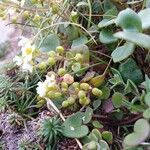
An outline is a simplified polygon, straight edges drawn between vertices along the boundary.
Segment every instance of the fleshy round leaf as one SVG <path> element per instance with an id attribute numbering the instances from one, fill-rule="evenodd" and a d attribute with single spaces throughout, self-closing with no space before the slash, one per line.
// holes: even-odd
<path id="1" fill-rule="evenodd" d="M 117 18 L 116 19 L 116 25 L 119 26 L 124 30 L 140 31 L 142 30 L 142 23 L 140 18 L 132 9 L 128 8 L 124 10 L 119 13 Z"/>
<path id="2" fill-rule="evenodd" d="M 85 44 L 89 41 L 88 40 L 86 36 L 83 35 L 78 38 L 74 40 L 73 41 L 72 46 L 70 47 L 74 48 L 73 47 Z"/>
<path id="3" fill-rule="evenodd" d="M 149 29 L 150 27 L 150 8 L 146 8 L 148 9 L 141 10 L 138 14 L 141 19 L 142 23 L 142 29 L 145 30 Z"/>
<path id="4" fill-rule="evenodd" d="M 100 122 L 95 120 L 95 121 L 92 122 L 92 125 L 96 128 L 103 128 L 103 126 Z"/>
<path id="5" fill-rule="evenodd" d="M 145 102 L 150 108 L 150 92 L 148 92 L 145 96 L 145 97 L 144 100 L 145 98 Z"/>
<path id="6" fill-rule="evenodd" d="M 139 119 L 138 122 L 137 120 L 134 126 L 134 132 L 126 136 L 124 141 L 125 145 L 130 146 L 135 146 L 139 144 L 145 140 L 149 135 L 150 131 L 150 126 L 147 120 L 143 119 Z"/>
<path id="7" fill-rule="evenodd" d="M 135 43 L 135 44 L 145 48 L 149 50 L 150 48 L 150 43 L 149 45 L 150 41 L 150 36 L 148 36 L 148 35 L 136 32 L 129 32 L 126 31 L 122 32 L 118 32 L 114 34 L 115 37 L 128 41 Z"/>
<path id="8" fill-rule="evenodd" d="M 123 63 L 122 62 L 119 66 L 119 70 L 121 74 L 121 75 L 126 83 L 128 79 L 129 79 L 135 83 L 136 84 L 140 84 L 143 80 L 143 76 L 142 72 L 139 67 L 138 67 L 136 63 L 133 59 L 130 58 L 128 59 Z M 133 75 L 134 73 L 134 77 Z"/>
<path id="9" fill-rule="evenodd" d="M 82 118 L 83 116 L 81 112 L 79 112 L 75 114 L 70 116 L 70 117 L 66 119 L 66 120 L 63 124 L 63 135 L 70 138 L 79 138 L 83 137 L 87 135 L 89 131 L 88 127 L 84 125 L 82 125 L 83 118 Z"/>
<path id="10" fill-rule="evenodd" d="M 127 43 L 124 45 L 116 48 L 111 55 L 113 59 L 114 62 L 118 62 L 123 60 L 127 58 L 134 52 L 135 46 L 133 43 L 128 43 L 130 42 Z"/>
<path id="11" fill-rule="evenodd" d="M 54 34 L 51 34 L 49 35 L 45 38 L 40 46 L 40 50 L 44 51 L 48 51 L 55 50 L 57 46 L 61 45 L 60 44 L 58 36 Z"/>
<path id="12" fill-rule="evenodd" d="M 90 122 L 92 118 L 93 113 L 93 109 L 89 107 L 87 107 L 85 113 L 83 113 L 83 117 L 82 117 L 84 125 L 85 124 L 86 124 Z"/>
<path id="13" fill-rule="evenodd" d="M 117 92 L 113 94 L 115 95 L 112 96 L 112 102 L 115 108 L 118 108 L 122 106 L 122 102 L 124 97 L 121 93 Z"/>
<path id="14" fill-rule="evenodd" d="M 143 116 L 144 118 L 149 119 L 150 119 L 150 108 L 148 108 L 148 109 L 144 111 Z"/>
<path id="15" fill-rule="evenodd" d="M 101 43 L 109 44 L 112 43 L 116 42 L 118 39 L 117 38 L 113 36 L 113 33 L 110 29 L 106 28 L 107 29 L 103 29 L 100 33 L 99 38 Z"/>
<path id="16" fill-rule="evenodd" d="M 100 27 L 100 29 L 111 25 L 115 23 L 115 19 L 110 19 L 112 20 L 107 19 L 103 19 L 103 20 L 99 22 L 98 27 L 99 29 Z"/>

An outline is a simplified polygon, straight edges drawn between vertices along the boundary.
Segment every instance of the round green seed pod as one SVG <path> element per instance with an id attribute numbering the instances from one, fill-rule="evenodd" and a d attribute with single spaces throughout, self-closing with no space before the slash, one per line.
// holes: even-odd
<path id="1" fill-rule="evenodd" d="M 79 88 L 79 82 L 75 82 L 71 85 L 75 88 Z"/>
<path id="2" fill-rule="evenodd" d="M 82 99 L 86 97 L 86 95 L 85 91 L 81 90 L 80 92 L 79 90 L 78 96 L 81 100 Z"/>
<path id="3" fill-rule="evenodd" d="M 56 49 L 56 50 L 59 54 L 63 54 L 64 52 L 64 48 L 62 46 L 58 46 Z"/>
<path id="4" fill-rule="evenodd" d="M 90 101 L 91 100 L 87 97 L 83 98 L 81 98 L 79 99 L 79 103 L 83 106 L 89 105 Z"/>
<path id="5" fill-rule="evenodd" d="M 71 97 L 70 96 L 67 100 L 69 104 L 69 105 L 73 105 L 75 102 L 75 98 Z"/>
<path id="6" fill-rule="evenodd" d="M 14 23 L 17 23 L 17 17 L 15 16 L 13 16 L 11 20 L 13 24 Z"/>
<path id="7" fill-rule="evenodd" d="M 68 101 L 66 100 L 67 101 L 63 101 L 62 106 L 64 108 L 68 107 L 69 105 Z"/>
<path id="8" fill-rule="evenodd" d="M 68 88 L 68 84 L 64 82 L 61 82 L 61 88 L 69 89 Z"/>
<path id="9" fill-rule="evenodd" d="M 57 98 L 55 99 L 60 98 L 62 97 L 62 93 L 60 92 L 55 92 L 54 94 L 54 98 Z"/>
<path id="10" fill-rule="evenodd" d="M 45 70 L 47 66 L 46 62 L 42 61 L 44 62 L 42 62 L 38 64 L 38 68 L 42 70 Z"/>
<path id="11" fill-rule="evenodd" d="M 33 19 L 34 22 L 39 23 L 41 19 L 41 17 L 37 14 L 36 14 Z"/>
<path id="12" fill-rule="evenodd" d="M 79 53 L 77 53 L 74 58 L 77 62 L 81 62 L 83 59 L 83 55 Z"/>
<path id="13" fill-rule="evenodd" d="M 90 89 L 90 85 L 87 83 L 81 83 L 80 85 L 80 89 L 87 91 Z"/>
<path id="14" fill-rule="evenodd" d="M 57 74 L 60 76 L 64 76 L 66 72 L 67 71 L 63 68 L 59 68 Z"/>
<path id="15" fill-rule="evenodd" d="M 56 56 L 56 52 L 55 51 L 52 51 L 48 52 L 48 55 L 51 57 L 55 57 Z"/>
<path id="16" fill-rule="evenodd" d="M 102 91 L 101 90 L 97 88 L 93 88 L 92 90 L 92 94 L 95 96 L 100 97 L 102 95 Z"/>
<path id="17" fill-rule="evenodd" d="M 30 15 L 29 12 L 30 11 L 24 11 L 22 15 L 22 16 L 24 19 L 28 19 Z"/>
<path id="18" fill-rule="evenodd" d="M 55 65 L 56 61 L 54 57 L 49 57 L 48 60 L 48 64 L 51 66 Z"/>
<path id="19" fill-rule="evenodd" d="M 55 95 L 53 91 L 49 91 L 46 96 L 51 99 L 54 99 L 55 97 Z"/>

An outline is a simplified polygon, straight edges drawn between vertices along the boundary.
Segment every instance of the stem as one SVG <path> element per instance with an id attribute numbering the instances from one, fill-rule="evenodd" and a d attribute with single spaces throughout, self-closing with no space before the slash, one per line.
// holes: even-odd
<path id="1" fill-rule="evenodd" d="M 91 4 L 90 0 L 87 0 L 89 7 L 89 19 L 87 28 L 89 29 L 90 27 L 91 21 L 92 11 Z"/>
<path id="2" fill-rule="evenodd" d="M 64 122 L 65 121 L 65 117 L 63 115 L 60 111 L 55 105 L 49 98 L 45 98 L 47 102 L 47 107 L 50 111 L 51 107 L 50 109 L 51 106 L 54 110 L 60 117 L 63 121 Z M 79 140 L 75 138 L 76 141 L 80 149 L 82 149 L 82 145 L 80 141 Z"/>

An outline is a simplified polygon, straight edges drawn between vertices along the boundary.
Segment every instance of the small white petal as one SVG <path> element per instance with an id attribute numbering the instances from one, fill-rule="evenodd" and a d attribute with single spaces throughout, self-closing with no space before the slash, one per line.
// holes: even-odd
<path id="1" fill-rule="evenodd" d="M 14 62 L 19 66 L 21 66 L 23 62 L 23 61 L 22 57 L 16 56 L 13 58 L 13 62 Z"/>
<path id="2" fill-rule="evenodd" d="M 38 82 L 37 86 L 38 84 L 38 87 L 36 89 L 38 94 L 39 94 L 40 97 L 45 97 L 47 90 L 47 84 L 44 82 Z"/>

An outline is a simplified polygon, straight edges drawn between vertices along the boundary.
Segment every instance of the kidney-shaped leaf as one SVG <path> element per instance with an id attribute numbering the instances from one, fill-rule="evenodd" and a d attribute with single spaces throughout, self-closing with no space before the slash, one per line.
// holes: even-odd
<path id="1" fill-rule="evenodd" d="M 79 112 L 75 114 L 70 116 L 70 117 L 66 119 L 66 120 L 63 124 L 63 135 L 70 138 L 81 138 L 87 135 L 89 131 L 88 127 L 86 125 L 82 125 L 83 117 L 82 113 L 80 112 Z"/>
<path id="2" fill-rule="evenodd" d="M 138 122 L 137 120 L 134 126 L 134 132 L 126 136 L 124 140 L 125 145 L 130 146 L 130 147 L 135 146 L 139 144 L 145 140 L 149 135 L 150 131 L 150 126 L 147 120 L 143 119 L 139 119 Z"/>
<path id="3" fill-rule="evenodd" d="M 40 49 L 43 51 L 48 51 L 55 50 L 57 46 L 61 45 L 60 44 L 58 36 L 55 34 L 51 34 L 49 35 L 45 38 L 40 46 Z"/>
<path id="4" fill-rule="evenodd" d="M 114 34 L 115 37 L 125 40 L 132 42 L 138 45 L 147 49 L 150 49 L 150 36 L 148 36 L 148 35 L 136 32 L 129 32 L 126 31 L 122 32 L 118 32 Z"/>
<path id="5" fill-rule="evenodd" d="M 103 29 L 100 33 L 99 38 L 101 43 L 109 44 L 112 43 L 116 42 L 118 39 L 117 38 L 113 36 L 113 33 L 110 29 L 107 28 Z"/>
<path id="6" fill-rule="evenodd" d="M 142 23 L 140 18 L 132 9 L 128 8 L 124 10 L 119 13 L 116 19 L 116 25 L 121 27 L 122 29 L 127 30 L 141 31 L 142 29 Z"/>
<path id="7" fill-rule="evenodd" d="M 146 30 L 150 28 L 150 8 L 146 8 L 148 9 L 141 10 L 138 14 L 141 19 L 142 23 L 142 29 Z"/>
<path id="8" fill-rule="evenodd" d="M 113 59 L 114 62 L 118 62 L 123 60 L 127 58 L 133 53 L 135 48 L 135 44 L 127 42 L 127 43 L 122 46 L 116 48 L 111 55 Z"/>
<path id="9" fill-rule="evenodd" d="M 111 25 L 115 23 L 115 19 L 110 19 L 112 20 L 107 19 L 103 19 L 103 20 L 99 22 L 98 27 L 99 29 L 100 27 L 100 29 Z"/>

